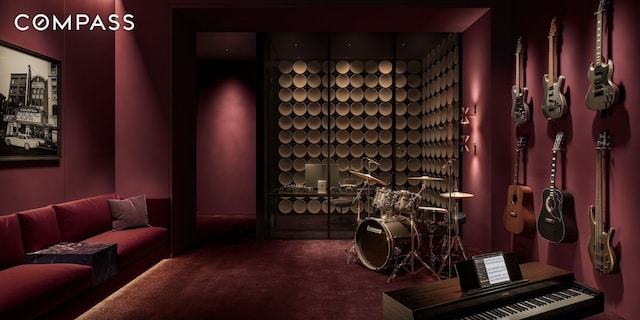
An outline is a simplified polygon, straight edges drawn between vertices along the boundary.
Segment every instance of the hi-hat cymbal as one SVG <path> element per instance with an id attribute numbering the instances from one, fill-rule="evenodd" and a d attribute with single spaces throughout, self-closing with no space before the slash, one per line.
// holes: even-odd
<path id="1" fill-rule="evenodd" d="M 363 173 L 356 171 L 350 171 L 350 173 L 354 174 L 354 175 L 366 180 L 379 184 L 383 186 L 386 186 L 386 183 L 385 183 L 381 180 L 377 178 L 376 178 L 369 174 Z"/>
<path id="2" fill-rule="evenodd" d="M 441 193 L 440 196 L 446 198 L 460 199 L 465 198 L 470 198 L 474 196 L 474 194 L 456 191 L 454 192 L 448 193 L 450 192 L 445 193 Z"/>
<path id="3" fill-rule="evenodd" d="M 442 178 L 426 176 L 419 176 L 415 177 L 408 177 L 407 179 L 412 180 L 416 180 L 433 181 L 440 181 L 444 180 Z"/>

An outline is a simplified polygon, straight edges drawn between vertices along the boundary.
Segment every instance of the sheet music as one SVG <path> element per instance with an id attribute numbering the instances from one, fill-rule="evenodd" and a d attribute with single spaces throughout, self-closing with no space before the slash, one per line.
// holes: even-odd
<path id="1" fill-rule="evenodd" d="M 494 284 L 510 281 L 509 273 L 508 272 L 504 258 L 502 255 L 497 256 L 485 258 L 484 261 L 488 278 L 489 284 L 493 285 Z"/>

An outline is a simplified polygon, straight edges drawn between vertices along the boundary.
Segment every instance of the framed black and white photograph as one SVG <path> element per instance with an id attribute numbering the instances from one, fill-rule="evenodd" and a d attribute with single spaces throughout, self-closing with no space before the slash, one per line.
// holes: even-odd
<path id="1" fill-rule="evenodd" d="M 61 67 L 59 61 L 5 42 L 0 40 L 0 120 L 0 136 L 2 143 L 0 143 L 0 161 L 35 160 L 55 160 L 60 158 L 60 104 L 61 98 L 60 77 Z"/>

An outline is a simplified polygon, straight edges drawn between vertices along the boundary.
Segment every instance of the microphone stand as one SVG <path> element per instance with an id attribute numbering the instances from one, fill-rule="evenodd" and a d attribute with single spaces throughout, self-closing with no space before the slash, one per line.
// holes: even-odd
<path id="1" fill-rule="evenodd" d="M 452 269 L 451 262 L 452 262 L 451 257 L 452 237 L 451 225 L 451 214 L 453 206 L 452 205 L 453 199 L 452 195 L 453 191 L 453 183 L 452 164 L 455 159 L 451 158 L 447 162 L 444 166 L 448 168 L 447 172 L 449 177 L 448 182 L 449 197 L 448 198 L 448 205 L 447 210 L 448 208 L 447 227 L 448 231 L 447 244 L 447 258 L 448 272 L 447 277 L 451 278 Z M 439 271 L 442 272 L 442 265 Z"/>
<path id="2" fill-rule="evenodd" d="M 370 217 L 373 210 L 374 210 L 372 206 L 371 200 L 370 189 L 369 181 L 365 179 L 365 180 L 367 184 L 367 217 Z M 379 165 L 379 163 L 370 158 L 366 157 L 365 157 L 361 159 L 361 165 L 364 160 L 368 161 L 366 167 L 367 173 L 370 177 L 371 175 L 371 164 L 373 163 L 377 165 Z"/>

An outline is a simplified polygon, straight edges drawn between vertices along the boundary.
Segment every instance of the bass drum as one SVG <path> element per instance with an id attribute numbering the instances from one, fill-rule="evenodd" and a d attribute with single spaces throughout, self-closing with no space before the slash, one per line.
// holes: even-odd
<path id="1" fill-rule="evenodd" d="M 409 220 L 403 216 L 395 216 L 387 219 L 375 218 L 366 218 L 357 227 L 355 238 L 356 252 L 362 263 L 369 269 L 378 271 L 391 266 L 395 266 L 397 258 L 410 253 L 411 249 L 410 233 L 411 225 Z M 414 249 L 419 251 L 420 243 L 419 237 L 415 237 L 414 244 Z M 415 227 L 413 232 L 417 234 Z"/>

